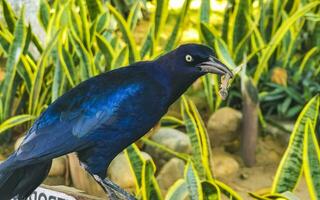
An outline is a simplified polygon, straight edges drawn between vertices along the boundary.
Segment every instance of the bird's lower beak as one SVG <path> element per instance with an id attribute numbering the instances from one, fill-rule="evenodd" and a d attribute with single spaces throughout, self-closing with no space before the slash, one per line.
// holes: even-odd
<path id="1" fill-rule="evenodd" d="M 233 75 L 233 74 L 229 68 L 224 64 L 216 58 L 214 57 L 210 57 L 208 61 L 203 62 L 198 65 L 198 66 L 201 70 L 202 71 L 206 73 L 211 73 L 220 75 L 224 75 L 229 74 L 229 75 L 232 79 Z"/>

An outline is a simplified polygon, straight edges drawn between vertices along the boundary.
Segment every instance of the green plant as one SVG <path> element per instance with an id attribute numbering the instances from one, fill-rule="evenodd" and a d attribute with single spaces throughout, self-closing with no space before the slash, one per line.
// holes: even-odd
<path id="1" fill-rule="evenodd" d="M 257 7 L 253 6 L 254 1 L 248 0 L 229 0 L 225 10 L 219 15 L 223 15 L 223 20 L 221 24 L 218 19 L 212 22 L 206 17 L 201 17 L 199 28 L 199 33 L 201 40 L 214 48 L 219 58 L 221 59 L 231 68 L 241 64 L 244 53 L 248 57 L 248 75 L 252 77 L 261 97 L 261 107 L 263 112 L 266 116 L 273 115 L 277 115 L 287 118 L 291 118 L 296 117 L 306 100 L 319 92 L 319 75 L 319 54 L 317 54 L 319 43 L 319 39 L 314 39 L 315 43 L 308 42 L 312 38 L 319 38 L 319 9 L 320 1 L 290 1 L 280 2 L 279 0 L 273 1 L 256 1 Z M 274 67 L 281 67 L 288 71 L 289 79 L 286 88 L 279 85 L 271 84 L 270 73 Z M 218 108 L 221 103 L 217 94 L 215 98 L 216 100 L 215 106 L 211 105 L 213 101 L 212 94 L 208 92 L 215 88 L 216 94 L 218 85 L 215 77 L 209 81 L 205 79 L 205 94 L 211 110 Z M 235 105 L 239 100 L 240 83 L 236 79 L 236 84 L 233 84 L 229 99 L 229 103 Z M 299 95 L 298 99 L 296 94 L 303 92 L 303 96 Z M 205 15 L 202 10 L 201 8 L 201 16 Z"/>
<path id="2" fill-rule="evenodd" d="M 304 172 L 311 198 L 315 200 L 320 198 L 319 177 L 320 155 L 319 145 L 316 138 L 315 129 L 319 113 L 320 105 L 320 101 L 319 94 L 310 100 L 304 107 L 297 120 L 286 151 L 278 168 L 272 187 L 271 194 L 266 195 L 266 197 L 279 193 L 292 192 L 294 191 L 302 175 L 302 172 Z M 252 195 L 259 199 L 264 199 L 257 195 Z"/>
<path id="3" fill-rule="evenodd" d="M 192 199 L 221 199 L 223 194 L 230 199 L 242 199 L 239 195 L 226 185 L 214 178 L 211 165 L 212 161 L 210 146 L 207 134 L 206 129 L 195 105 L 191 100 L 186 97 L 182 97 L 181 102 L 181 114 L 183 118 L 185 128 L 192 144 L 192 151 L 191 155 L 184 155 L 180 153 L 169 150 L 159 144 L 153 143 L 147 139 L 143 139 L 146 143 L 162 150 L 184 160 L 186 164 L 183 178 L 176 181 L 174 185 L 170 187 L 168 192 L 164 199 L 169 200 L 182 199 L 189 197 Z M 158 184 L 155 180 L 155 166 L 152 161 L 146 160 L 143 158 L 137 147 L 134 145 L 126 149 L 126 154 L 129 159 L 131 168 L 136 180 L 136 195 L 142 199 L 163 199 L 160 193 Z"/>
<path id="4" fill-rule="evenodd" d="M 41 43 L 30 26 L 25 25 L 23 8 L 19 17 L 17 17 L 6 0 L 1 0 L 3 13 L 4 23 L 0 23 L 0 48 L 3 55 L 7 58 L 5 80 L 1 82 L 0 109 L 0 124 L 11 117 L 26 113 L 30 115 L 29 120 L 35 119 L 49 104 L 66 91 L 80 82 L 100 73 L 149 57 L 154 57 L 164 50 L 168 51 L 177 46 L 182 33 L 181 28 L 185 22 L 185 18 L 190 4 L 190 0 L 186 0 L 183 8 L 178 15 L 179 19 L 171 33 L 168 42 L 158 48 L 158 41 L 168 14 L 168 1 L 156 1 L 156 10 L 152 18 L 148 34 L 142 44 L 138 46 L 134 37 L 134 33 L 139 13 L 138 9 L 145 1 L 124 1 L 133 5 L 126 19 L 115 7 L 108 2 L 104 3 L 96 0 L 80 0 L 54 1 L 49 4 L 47 1 L 41 0 L 38 16 L 40 23 L 46 34 L 45 43 Z M 4 122 L 1 126 L 3 131 L 13 127 Z M 28 120 L 17 120 L 13 119 L 16 126 Z M 31 45 L 36 46 L 36 52 L 29 50 Z M 38 53 L 41 56 L 33 56 Z"/>

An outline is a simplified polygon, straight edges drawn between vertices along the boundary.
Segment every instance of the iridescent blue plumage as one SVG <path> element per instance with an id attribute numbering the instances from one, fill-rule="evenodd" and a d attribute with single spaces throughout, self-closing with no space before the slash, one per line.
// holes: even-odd
<path id="1" fill-rule="evenodd" d="M 47 108 L 36 121 L 28 132 L 25 139 L 17 151 L 9 157 L 7 161 L 0 165 L 0 196 L 10 198 L 16 195 L 22 199 L 26 198 L 41 182 L 46 176 L 51 164 L 51 159 L 72 152 L 77 152 L 80 160 L 85 169 L 107 190 L 108 181 L 104 181 L 107 167 L 114 157 L 125 148 L 141 137 L 153 127 L 166 112 L 169 106 L 199 77 L 207 72 L 201 71 L 202 63 L 208 63 L 208 58 L 214 56 L 212 50 L 206 46 L 192 44 L 183 46 L 151 62 L 141 62 L 96 76 L 80 84 L 59 98 Z M 38 178 L 24 176 L 19 174 L 28 170 L 32 171 L 38 170 L 44 174 Z M 225 68 L 220 68 L 216 62 L 213 70 L 218 70 L 217 73 L 231 73 Z M 192 60 L 186 60 L 186 55 L 192 56 Z"/>

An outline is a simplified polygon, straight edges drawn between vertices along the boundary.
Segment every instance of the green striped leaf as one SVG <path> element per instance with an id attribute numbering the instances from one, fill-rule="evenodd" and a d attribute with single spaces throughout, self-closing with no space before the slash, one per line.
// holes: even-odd
<path id="1" fill-rule="evenodd" d="M 205 42 L 207 45 L 212 46 L 214 45 L 214 41 L 217 36 L 218 38 L 218 33 L 214 32 L 214 29 L 210 29 L 208 25 L 208 24 L 202 22 L 200 23 L 200 27 L 199 31 L 201 40 Z"/>
<path id="2" fill-rule="evenodd" d="M 0 133 L 2 133 L 7 130 L 21 124 L 31 120 L 35 119 L 35 116 L 30 115 L 26 114 L 22 115 L 17 115 L 6 120 L 0 124 Z"/>
<path id="3" fill-rule="evenodd" d="M 144 165 L 142 169 L 142 199 L 145 200 L 150 200 L 148 199 L 157 200 L 161 200 L 162 198 L 159 186 L 154 175 L 155 171 L 155 165 L 152 161 L 148 160 L 146 160 Z"/>
<path id="4" fill-rule="evenodd" d="M 96 38 L 98 46 L 100 50 L 103 54 L 104 55 L 107 66 L 109 66 L 110 68 L 113 58 L 114 60 L 115 53 L 113 48 L 109 42 L 101 35 L 97 33 L 96 34 Z"/>
<path id="5" fill-rule="evenodd" d="M 13 87 L 17 69 L 20 58 L 22 54 L 25 43 L 26 37 L 26 28 L 24 24 L 24 8 L 22 8 L 19 19 L 18 20 L 15 26 L 14 31 L 14 36 L 13 41 L 9 49 L 8 59 L 6 65 L 6 69 L 5 78 L 2 87 L 2 94 L 6 94 L 3 98 L 4 108 L 3 118 L 7 118 L 10 114 L 11 107 L 14 95 Z"/>
<path id="6" fill-rule="evenodd" d="M 210 21 L 210 8 L 211 10 L 210 0 L 201 0 L 200 13 L 200 22 L 202 22 L 209 23 Z"/>
<path id="7" fill-rule="evenodd" d="M 209 200 L 220 200 L 221 196 L 220 198 L 220 190 L 218 186 L 212 182 L 206 181 L 202 181 L 201 183 L 203 195 L 204 197 L 204 199 Z"/>
<path id="8" fill-rule="evenodd" d="M 254 75 L 254 83 L 257 85 L 263 72 L 268 66 L 268 62 L 271 56 L 282 39 L 291 26 L 299 19 L 307 13 L 312 9 L 319 5 L 320 5 L 320 1 L 314 1 L 307 4 L 294 13 L 291 17 L 287 18 L 277 30 L 273 36 L 266 49 L 263 50 L 261 59 L 260 59 Z"/>
<path id="9" fill-rule="evenodd" d="M 211 169 L 210 164 L 211 155 L 210 149 L 211 151 L 210 144 L 208 138 L 207 133 L 199 114 L 193 102 L 189 100 L 183 96 L 181 100 L 181 109 L 183 118 L 185 123 L 187 134 L 189 136 L 192 146 L 192 160 L 194 163 L 198 174 L 201 179 L 208 178 L 209 180 L 212 179 Z"/>
<path id="10" fill-rule="evenodd" d="M 166 195 L 165 200 L 171 200 L 186 199 L 188 198 L 188 194 L 189 194 L 188 190 L 188 186 L 185 180 L 183 179 L 179 179 L 170 187 L 167 194 Z"/>
<path id="11" fill-rule="evenodd" d="M 217 180 L 214 181 L 214 182 L 219 188 L 219 189 L 221 192 L 222 193 L 230 199 L 235 200 L 243 200 L 243 198 L 231 188 L 225 184 Z"/>
<path id="12" fill-rule="evenodd" d="M 91 57 L 89 50 L 88 52 L 84 45 L 77 36 L 76 36 L 72 34 L 70 38 L 72 43 L 75 48 L 75 51 L 77 55 L 80 60 L 80 73 L 81 81 L 87 80 L 90 77 L 94 75 L 93 68 L 94 68 L 93 65 L 94 65 L 92 55 Z"/>
<path id="13" fill-rule="evenodd" d="M 46 31 L 47 29 L 49 24 L 50 16 L 50 7 L 48 3 L 48 1 L 44 0 L 40 0 L 40 6 L 38 16 L 40 23 L 43 27 Z"/>
<path id="14" fill-rule="evenodd" d="M 141 6 L 140 5 L 140 1 L 136 1 L 136 2 L 132 7 L 129 14 L 128 19 L 128 21 L 127 19 L 130 29 L 130 30 L 134 30 L 136 26 L 138 19 Z"/>
<path id="15" fill-rule="evenodd" d="M 102 9 L 101 2 L 97 0 L 86 0 L 86 4 L 89 14 L 91 22 L 92 20 L 93 22 L 100 13 L 101 13 Z"/>
<path id="16" fill-rule="evenodd" d="M 37 106 L 39 105 L 39 100 L 44 77 L 45 69 L 47 64 L 48 58 L 51 53 L 52 50 L 57 42 L 60 31 L 57 31 L 48 43 L 39 61 L 38 62 L 36 71 L 32 86 L 30 95 L 29 100 L 29 107 L 28 109 L 30 114 L 32 114 L 36 115 L 40 113 L 42 108 Z"/>
<path id="17" fill-rule="evenodd" d="M 319 111 L 319 96 L 315 96 L 308 102 L 301 112 L 295 124 L 293 132 L 291 134 L 290 141 L 286 151 L 281 161 L 276 174 L 273 184 L 272 189 L 272 193 L 279 193 L 287 191 L 293 191 L 295 188 L 299 179 L 300 179 L 302 172 L 303 150 L 303 143 L 305 135 L 304 133 L 306 124 L 308 119 L 312 120 L 313 126 L 315 126 Z"/>
<path id="18" fill-rule="evenodd" d="M 140 60 L 140 56 L 137 50 L 138 50 L 132 33 L 129 28 L 129 26 L 125 20 L 119 12 L 110 4 L 108 4 L 108 7 L 111 13 L 114 15 L 116 20 L 117 20 L 118 24 L 119 27 L 128 46 L 129 50 L 129 62 L 132 63 L 136 61 Z"/>
<path id="19" fill-rule="evenodd" d="M 7 54 L 8 54 L 10 46 L 10 44 L 12 40 L 13 39 L 9 37 L 13 37 L 10 33 L 10 32 L 5 33 L 4 31 L 0 31 L 0 46 L 4 53 Z"/>
<path id="20" fill-rule="evenodd" d="M 185 18 L 191 2 L 191 0 L 185 0 L 181 10 L 177 19 L 176 18 L 176 23 L 171 34 L 167 43 L 166 42 L 165 51 L 167 52 L 171 50 L 177 46 L 177 43 L 180 37 L 183 30 L 183 26 L 185 22 Z"/>
<path id="21" fill-rule="evenodd" d="M 80 81 L 81 80 L 78 80 L 76 76 L 75 69 L 74 65 L 73 60 L 70 54 L 61 43 L 60 45 L 59 43 L 58 48 L 58 53 L 60 61 L 62 68 L 62 69 L 68 80 L 71 86 L 74 87 L 76 83 Z"/>
<path id="22" fill-rule="evenodd" d="M 168 14 L 168 5 L 169 1 L 167 0 L 156 0 L 156 9 L 154 17 L 154 36 L 155 41 L 157 41 L 160 35 L 161 31 L 162 30 L 167 18 Z"/>
<path id="23" fill-rule="evenodd" d="M 203 198 L 202 188 L 199 176 L 198 176 L 197 172 L 193 166 L 191 162 L 188 162 L 185 168 L 185 170 L 184 175 L 188 186 L 189 196 L 191 199 L 192 200 L 202 200 Z"/>
<path id="24" fill-rule="evenodd" d="M 305 129 L 304 145 L 303 158 L 304 165 L 303 166 L 307 184 L 310 194 L 311 200 L 319 200 L 320 198 L 320 151 L 319 147 L 320 147 L 318 143 L 313 122 L 309 119 L 308 120 Z"/>
<path id="25" fill-rule="evenodd" d="M 2 0 L 2 9 L 4 18 L 6 22 L 8 28 L 11 33 L 13 33 L 15 28 L 16 18 L 15 20 L 15 15 L 10 5 L 6 0 Z"/>
<path id="26" fill-rule="evenodd" d="M 138 148 L 134 143 L 126 148 L 125 153 L 128 159 L 130 164 L 130 168 L 135 178 L 136 186 L 136 193 L 138 194 L 140 189 L 142 186 L 142 175 L 143 171 L 142 171 L 146 161 L 145 160 L 141 154 L 140 150 Z"/>
<path id="27" fill-rule="evenodd" d="M 115 69 L 127 64 L 128 64 L 128 48 L 126 45 L 125 47 L 121 49 L 118 53 L 119 54 L 115 56 L 111 64 L 111 69 Z"/>

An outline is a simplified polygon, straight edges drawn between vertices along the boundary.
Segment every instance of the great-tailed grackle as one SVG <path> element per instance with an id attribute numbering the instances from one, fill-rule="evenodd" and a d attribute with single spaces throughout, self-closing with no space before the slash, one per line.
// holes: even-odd
<path id="1" fill-rule="evenodd" d="M 7 200 L 13 197 L 20 199 L 26 199 L 47 176 L 53 158 L 76 151 L 82 165 L 108 193 L 110 197 L 116 196 L 115 190 L 128 199 L 134 198 L 106 178 L 106 170 L 109 164 L 118 153 L 148 132 L 160 119 L 167 111 L 169 106 L 182 95 L 189 86 L 198 78 L 207 73 L 213 73 L 221 75 L 227 74 L 232 77 L 232 72 L 223 64 L 216 59 L 212 49 L 203 45 L 193 44 L 185 44 L 153 61 L 140 62 L 105 73 L 98 75 L 83 82 L 63 95 L 50 105 L 33 124 L 19 148 L 5 162 L 0 165 L 0 200 Z"/>

